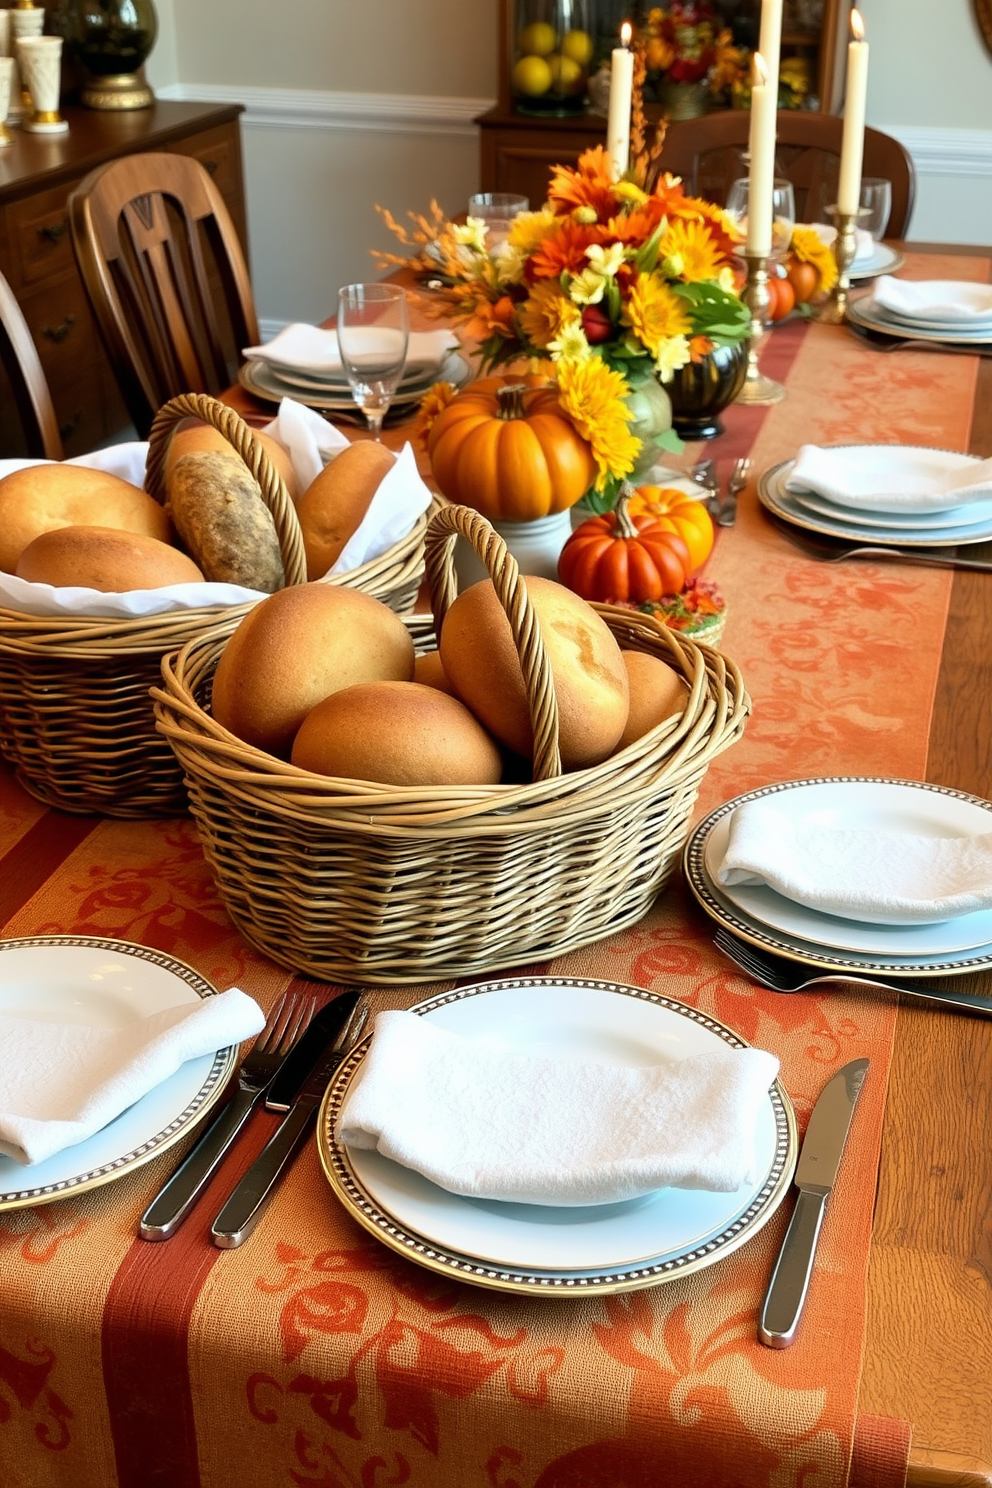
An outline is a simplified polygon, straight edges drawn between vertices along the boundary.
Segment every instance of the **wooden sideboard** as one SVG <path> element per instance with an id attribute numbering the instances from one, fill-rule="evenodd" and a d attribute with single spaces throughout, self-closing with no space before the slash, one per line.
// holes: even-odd
<path id="1" fill-rule="evenodd" d="M 67 455 L 85 453 L 128 426 L 129 420 L 101 343 L 75 263 L 67 213 L 68 195 L 90 169 L 124 155 L 157 150 L 192 155 L 206 166 L 223 195 L 247 252 L 247 229 L 239 123 L 242 106 L 160 101 L 148 109 L 117 113 L 66 107 L 62 110 L 70 126 L 68 134 L 52 138 L 15 131 L 15 144 L 0 150 L 0 269 L 8 280 L 31 329 L 51 391 Z M 24 443 L 12 397 L 0 369 L 0 457 L 24 454 Z"/>

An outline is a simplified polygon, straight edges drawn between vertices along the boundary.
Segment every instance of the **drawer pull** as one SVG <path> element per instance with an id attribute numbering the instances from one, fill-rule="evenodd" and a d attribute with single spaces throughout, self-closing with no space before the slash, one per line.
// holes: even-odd
<path id="1" fill-rule="evenodd" d="M 48 224 L 38 229 L 39 235 L 54 244 L 59 244 L 67 231 L 68 223 L 67 218 L 56 223 Z"/>
<path id="2" fill-rule="evenodd" d="M 205 168 L 211 176 L 215 174 L 219 167 L 219 162 L 211 159 L 212 160 L 205 160 L 202 162 Z"/>
<path id="3" fill-rule="evenodd" d="M 83 419 L 83 415 L 82 411 L 76 411 L 70 418 L 60 425 L 59 432 L 63 442 L 67 441 L 72 434 L 78 429 Z"/>
<path id="4" fill-rule="evenodd" d="M 43 328 L 42 334 L 56 344 L 60 344 L 66 340 L 76 322 L 75 314 L 69 313 L 59 325 Z"/>

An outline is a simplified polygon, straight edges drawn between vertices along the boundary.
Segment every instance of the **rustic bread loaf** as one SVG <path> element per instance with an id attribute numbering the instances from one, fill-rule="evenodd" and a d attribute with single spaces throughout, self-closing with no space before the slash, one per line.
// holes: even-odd
<path id="1" fill-rule="evenodd" d="M 120 593 L 202 581 L 204 576 L 191 559 L 174 547 L 148 536 L 100 526 L 73 526 L 44 532 L 27 546 L 18 561 L 16 575 L 26 580 L 61 587 L 81 587 L 109 593 Z"/>
<path id="2" fill-rule="evenodd" d="M 204 451 L 232 454 L 237 453 L 226 437 L 211 425 L 189 418 L 179 424 L 169 441 L 164 471 L 165 481 L 168 482 L 176 462 L 185 454 Z M 256 440 L 262 445 L 270 460 L 286 486 L 291 498 L 295 503 L 299 495 L 299 485 L 289 452 L 270 434 L 257 429 L 252 431 Z"/>
<path id="3" fill-rule="evenodd" d="M 618 747 L 625 747 L 670 717 L 684 712 L 688 698 L 687 685 L 680 674 L 660 658 L 641 651 L 623 650 L 622 656 L 628 674 L 629 694 L 629 709 L 628 720 Z"/>
<path id="4" fill-rule="evenodd" d="M 300 497 L 297 508 L 306 553 L 308 578 L 312 580 L 324 577 L 338 559 L 348 540 L 358 528 L 382 479 L 395 463 L 395 456 L 380 443 L 370 440 L 353 443 L 330 462 Z"/>
<path id="5" fill-rule="evenodd" d="M 183 542 L 208 581 L 231 583 L 270 594 L 282 588 L 286 579 L 274 520 L 263 499 L 259 485 L 239 456 L 229 449 L 227 453 L 203 450 L 182 455 L 176 462 L 167 485 L 167 509 Z"/>

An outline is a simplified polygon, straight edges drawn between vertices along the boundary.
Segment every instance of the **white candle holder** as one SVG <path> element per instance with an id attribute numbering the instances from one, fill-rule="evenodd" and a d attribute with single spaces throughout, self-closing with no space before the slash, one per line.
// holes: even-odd
<path id="1" fill-rule="evenodd" d="M 11 72 L 10 93 L 6 117 L 7 121 L 11 123 L 18 122 L 24 112 L 21 103 L 21 87 L 20 76 L 14 51 L 10 8 L 0 8 L 0 58 L 10 58 L 13 64 Z"/>
<path id="2" fill-rule="evenodd" d="M 12 36 L 12 54 L 17 62 L 18 84 L 12 89 L 11 116 L 20 119 L 34 111 L 34 104 L 24 76 L 24 71 L 20 58 L 20 43 L 24 38 L 40 36 L 44 29 L 46 11 L 39 6 L 18 6 L 9 11 Z"/>
<path id="3" fill-rule="evenodd" d="M 8 56 L 0 56 L 0 148 L 13 144 L 14 138 L 6 123 L 9 108 L 11 84 L 14 65 L 13 59 Z"/>
<path id="4" fill-rule="evenodd" d="M 62 38 L 54 36 L 23 37 L 19 43 L 22 70 L 34 107 L 23 126 L 26 132 L 50 135 L 67 133 L 69 125 L 59 114 Z"/>
<path id="5" fill-rule="evenodd" d="M 748 344 L 748 369 L 743 387 L 735 402 L 757 406 L 771 405 L 783 400 L 786 391 L 784 385 L 761 373 L 759 367 L 759 354 L 768 336 L 768 314 L 770 303 L 768 266 L 770 259 L 768 255 L 753 253 L 745 250 L 742 255 L 746 263 L 747 277 L 741 297 L 751 313 L 751 334 Z"/>
<path id="6" fill-rule="evenodd" d="M 856 253 L 856 229 L 859 217 L 868 214 L 864 208 L 853 212 L 842 212 L 835 206 L 830 206 L 825 209 L 836 229 L 833 252 L 838 272 L 837 281 L 824 303 L 814 311 L 814 318 L 819 322 L 829 324 L 839 324 L 845 321 L 850 282 L 850 269 Z"/>

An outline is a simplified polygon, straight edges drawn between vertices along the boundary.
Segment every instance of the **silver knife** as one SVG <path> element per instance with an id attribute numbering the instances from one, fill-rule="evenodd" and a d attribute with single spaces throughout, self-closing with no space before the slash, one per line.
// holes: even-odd
<path id="1" fill-rule="evenodd" d="M 869 1065 L 867 1057 L 850 1062 L 832 1077 L 821 1093 L 812 1111 L 793 1180 L 799 1189 L 799 1197 L 774 1268 L 757 1332 L 761 1342 L 772 1348 L 786 1348 L 794 1341 L 810 1282 L 815 1251 L 829 1196 L 835 1183 L 852 1118 Z"/>
<path id="2" fill-rule="evenodd" d="M 720 505 L 719 490 L 715 470 L 715 462 L 713 458 L 708 458 L 700 461 L 695 465 L 690 473 L 690 478 L 697 484 L 701 486 L 709 493 L 704 504 L 711 518 L 717 520 Z"/>
<path id="3" fill-rule="evenodd" d="M 213 1243 L 220 1248 L 237 1248 L 250 1235 L 279 1179 L 309 1136 L 312 1123 L 329 1082 L 341 1061 L 360 1037 L 368 1016 L 368 1002 L 362 1000 L 333 1044 L 317 1061 L 303 1087 L 272 1137 L 232 1192 L 213 1224 L 211 1232 Z"/>

